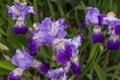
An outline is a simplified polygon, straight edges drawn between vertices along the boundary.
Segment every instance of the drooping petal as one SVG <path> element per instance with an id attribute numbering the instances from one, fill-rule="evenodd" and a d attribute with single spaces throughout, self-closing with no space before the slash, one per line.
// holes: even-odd
<path id="1" fill-rule="evenodd" d="M 71 58 L 71 69 L 74 75 L 77 76 L 81 74 L 81 72 L 79 60 L 77 56 L 78 55 L 74 56 Z"/>
<path id="2" fill-rule="evenodd" d="M 17 20 L 13 30 L 15 35 L 20 34 L 26 34 L 28 30 L 28 26 L 24 23 L 24 21 L 22 17 L 19 17 Z"/>
<path id="3" fill-rule="evenodd" d="M 33 36 L 31 36 L 28 38 L 29 44 L 28 43 L 28 48 L 30 51 L 30 55 L 33 56 L 37 55 L 38 51 L 39 44 L 38 46 L 37 42 L 33 39 Z"/>
<path id="4" fill-rule="evenodd" d="M 107 49 L 110 50 L 119 50 L 120 48 L 120 40 L 119 35 L 113 34 L 111 34 L 109 39 L 107 43 Z"/>
<path id="5" fill-rule="evenodd" d="M 68 45 L 66 45 L 65 48 L 65 50 L 60 49 L 57 53 L 56 58 L 56 59 L 59 63 L 63 64 L 70 59 L 71 56 L 72 58 L 72 48 Z"/>
<path id="6" fill-rule="evenodd" d="M 98 42 L 103 43 L 104 41 L 104 36 L 101 31 L 101 28 L 99 27 L 95 27 L 93 32 L 92 37 L 91 39 L 92 43 L 97 43 Z"/>
<path id="7" fill-rule="evenodd" d="M 118 21 L 116 21 L 115 32 L 115 34 L 120 35 L 120 20 Z"/>
<path id="8" fill-rule="evenodd" d="M 47 74 L 47 73 L 50 69 L 50 64 L 48 63 L 41 62 L 40 66 L 39 64 L 39 69 L 41 73 Z"/>
<path id="9" fill-rule="evenodd" d="M 13 30 L 15 35 L 20 34 L 26 34 L 28 31 L 28 26 L 24 24 L 20 25 L 22 26 L 16 25 L 15 25 Z"/>
<path id="10" fill-rule="evenodd" d="M 104 37 L 102 33 L 93 33 L 92 36 L 92 40 L 91 38 L 92 43 L 97 43 L 98 42 L 103 43 L 104 41 Z"/>
<path id="11" fill-rule="evenodd" d="M 20 68 L 16 68 L 16 69 L 9 73 L 8 78 L 8 80 L 22 80 L 22 78 L 21 77 L 24 70 L 25 69 Z"/>
<path id="12" fill-rule="evenodd" d="M 107 49 L 110 50 L 120 50 L 120 40 L 116 41 L 110 40 L 108 40 L 107 45 Z"/>

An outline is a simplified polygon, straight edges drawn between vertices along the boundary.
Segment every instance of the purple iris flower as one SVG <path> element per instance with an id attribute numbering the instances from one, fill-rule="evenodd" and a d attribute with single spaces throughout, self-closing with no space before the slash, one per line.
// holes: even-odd
<path id="1" fill-rule="evenodd" d="M 37 53 L 38 48 L 43 45 L 45 45 L 52 44 L 55 38 L 64 38 L 67 34 L 66 30 L 65 32 L 64 29 L 68 27 L 67 24 L 64 24 L 64 19 L 62 18 L 58 19 L 60 20 L 54 21 L 50 19 L 52 18 L 46 18 L 40 23 L 38 22 L 33 25 L 33 27 L 32 34 L 33 32 L 32 37 L 31 35 L 28 39 L 29 43 L 28 47 L 30 51 L 30 54 L 33 56 L 35 56 Z"/>
<path id="2" fill-rule="evenodd" d="M 104 35 L 102 33 L 101 28 L 102 24 L 105 24 L 103 19 L 105 19 L 103 18 L 107 15 L 103 14 L 100 14 L 98 9 L 96 8 L 88 7 L 87 10 L 87 14 L 86 14 L 84 23 L 80 26 L 83 28 L 87 27 L 86 26 L 86 24 L 90 24 L 94 26 L 93 34 L 92 35 L 91 39 L 92 43 L 97 43 L 98 42 L 103 43 L 104 41 Z"/>
<path id="3" fill-rule="evenodd" d="M 63 67 L 59 67 L 61 68 L 54 69 L 49 71 L 47 75 L 50 79 L 51 80 L 67 80 L 66 72 L 65 71 Z"/>
<path id="4" fill-rule="evenodd" d="M 16 50 L 16 54 L 13 56 L 11 62 L 12 60 L 12 63 L 18 67 L 22 68 L 26 68 L 24 69 L 31 67 L 33 63 L 33 59 L 32 56 L 27 53 L 24 49 L 24 47 L 22 51 L 18 49 Z"/>
<path id="5" fill-rule="evenodd" d="M 22 78 L 21 77 L 24 70 L 23 68 L 16 68 L 16 69 L 9 73 L 8 78 L 8 80 L 22 80 Z"/>
<path id="6" fill-rule="evenodd" d="M 87 13 L 85 17 L 85 22 L 86 24 L 90 24 L 94 26 L 101 26 L 103 23 L 103 18 L 107 15 L 103 14 L 100 14 L 98 9 L 97 8 L 89 7 L 87 9 Z"/>
<path id="7" fill-rule="evenodd" d="M 113 34 L 112 33 L 107 43 L 107 49 L 110 50 L 120 50 L 120 39 L 119 35 Z"/>
<path id="8" fill-rule="evenodd" d="M 7 13 L 12 15 L 12 19 L 14 20 L 18 20 L 17 21 L 14 28 L 14 32 L 15 36 L 17 34 L 26 34 L 28 30 L 28 28 L 26 24 L 24 22 L 25 18 L 27 17 L 28 13 L 33 13 L 35 17 L 38 17 L 36 12 L 33 7 L 29 6 L 28 7 L 26 2 L 22 3 L 23 2 L 13 2 L 13 6 L 9 7 L 11 6 L 7 6 L 8 11 L 9 12 Z"/>

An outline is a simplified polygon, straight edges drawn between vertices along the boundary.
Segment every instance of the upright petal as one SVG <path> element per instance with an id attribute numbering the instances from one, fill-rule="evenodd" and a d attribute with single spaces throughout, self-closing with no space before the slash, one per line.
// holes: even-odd
<path id="1" fill-rule="evenodd" d="M 88 24 L 89 23 L 93 25 L 94 25 L 98 24 L 98 20 L 99 10 L 96 8 L 88 7 L 87 9 L 87 13 L 85 19 L 86 23 Z"/>
<path id="2" fill-rule="evenodd" d="M 19 10 L 23 10 L 27 5 L 27 2 L 13 2 L 14 6 Z"/>
<path id="3" fill-rule="evenodd" d="M 12 58 L 11 62 L 15 65 L 21 68 L 27 68 L 31 67 L 33 63 L 33 59 L 32 56 L 29 55 L 24 49 L 24 47 L 22 51 L 18 49 L 17 48 L 16 53 Z"/>
<path id="4" fill-rule="evenodd" d="M 29 7 L 29 11 L 27 12 L 32 13 L 33 13 L 36 18 L 38 18 L 38 15 L 34 8 L 30 6 L 27 7 Z"/>
<path id="5" fill-rule="evenodd" d="M 9 7 L 11 6 L 7 6 L 8 11 L 9 12 L 7 13 L 12 15 L 12 19 L 15 20 L 17 19 L 20 14 L 19 10 L 16 10 L 18 9 L 14 6 Z"/>
<path id="6" fill-rule="evenodd" d="M 101 15 L 98 15 L 98 26 L 101 26 L 103 24 L 104 20 L 102 19 L 107 15 L 103 14 L 99 14 Z"/>

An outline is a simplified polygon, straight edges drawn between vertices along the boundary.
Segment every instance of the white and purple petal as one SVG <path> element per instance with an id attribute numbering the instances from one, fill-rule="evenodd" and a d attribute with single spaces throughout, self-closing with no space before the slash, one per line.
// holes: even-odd
<path id="1" fill-rule="evenodd" d="M 87 24 L 89 23 L 93 25 L 97 25 L 98 24 L 98 20 L 99 10 L 96 8 L 88 7 L 87 9 L 87 13 L 85 19 L 85 20 Z"/>
<path id="2" fill-rule="evenodd" d="M 56 59 L 59 63 L 63 64 L 69 60 L 72 56 L 72 49 L 70 45 L 65 45 L 65 49 L 63 51 L 62 49 L 58 50 L 56 57 Z"/>
<path id="3" fill-rule="evenodd" d="M 65 70 L 61 67 L 60 68 L 54 69 L 49 71 L 47 75 L 50 79 L 51 80 L 67 80 L 66 74 Z"/>
<path id="4" fill-rule="evenodd" d="M 24 19 L 21 17 L 20 16 L 17 20 L 13 30 L 15 35 L 20 34 L 26 34 L 28 30 L 28 26 L 24 23 Z"/>
<path id="5" fill-rule="evenodd" d="M 101 31 L 101 28 L 99 27 L 94 27 L 94 29 L 91 39 L 92 43 L 97 43 L 98 42 L 103 43 L 104 41 L 104 36 Z"/>
<path id="6" fill-rule="evenodd" d="M 16 69 L 9 73 L 8 78 L 8 80 L 22 80 L 22 77 L 21 77 L 24 70 L 25 69 L 20 68 L 16 68 Z"/>
<path id="7" fill-rule="evenodd" d="M 21 68 L 27 68 L 31 67 L 33 63 L 33 59 L 32 56 L 27 53 L 24 49 L 24 47 L 22 51 L 18 49 L 17 48 L 16 53 L 12 58 L 11 62 L 15 65 Z"/>
<path id="8" fill-rule="evenodd" d="M 74 55 L 71 59 L 71 63 L 70 61 L 71 66 L 70 67 L 75 77 L 76 76 L 77 76 L 81 74 L 81 72 L 79 60 L 77 54 L 75 57 Z"/>
<path id="9" fill-rule="evenodd" d="M 27 2 L 13 2 L 14 6 L 19 10 L 23 10 L 27 5 Z"/>
<path id="10" fill-rule="evenodd" d="M 107 43 L 107 49 L 110 50 L 120 50 L 120 40 L 119 35 L 113 34 L 112 33 Z"/>

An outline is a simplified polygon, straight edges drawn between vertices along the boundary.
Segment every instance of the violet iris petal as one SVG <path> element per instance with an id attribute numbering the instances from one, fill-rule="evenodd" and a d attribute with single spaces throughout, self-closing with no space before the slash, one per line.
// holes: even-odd
<path id="1" fill-rule="evenodd" d="M 24 47 L 22 51 L 18 49 L 17 48 L 16 53 L 12 58 L 11 62 L 15 65 L 21 68 L 27 68 L 31 67 L 33 63 L 33 59 L 32 56 L 29 55 L 24 49 Z"/>
<path id="2" fill-rule="evenodd" d="M 22 78 L 21 77 L 24 70 L 25 69 L 20 68 L 16 68 L 16 69 L 9 73 L 8 78 L 8 80 L 22 80 Z"/>

